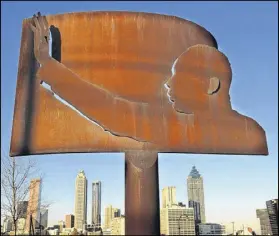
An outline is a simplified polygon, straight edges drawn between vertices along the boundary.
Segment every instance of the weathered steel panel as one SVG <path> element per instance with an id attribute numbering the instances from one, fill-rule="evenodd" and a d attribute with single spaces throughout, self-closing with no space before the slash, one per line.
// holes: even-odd
<path id="1" fill-rule="evenodd" d="M 34 39 L 40 40 L 35 25 L 31 31 L 30 25 L 35 19 L 24 19 L 23 26 L 14 118 L 10 153 L 12 156 L 32 154 L 81 152 L 122 152 L 138 150 L 165 152 L 240 154 L 257 154 L 264 155 L 268 153 L 264 130 L 252 119 L 233 111 L 230 104 L 229 89 L 232 78 L 231 68 L 226 56 L 216 49 L 217 45 L 213 36 L 203 28 L 189 21 L 177 17 L 145 13 L 119 12 L 85 12 L 56 15 L 50 15 L 46 17 L 52 33 L 52 58 L 44 58 L 40 67 L 37 61 L 40 56 L 35 50 L 36 60 L 34 56 Z M 51 86 L 51 92 L 39 82 L 43 82 Z M 36 49 L 43 55 L 43 49 Z M 65 101 L 58 100 L 57 95 Z M 38 24 L 43 24 L 40 18 Z"/>

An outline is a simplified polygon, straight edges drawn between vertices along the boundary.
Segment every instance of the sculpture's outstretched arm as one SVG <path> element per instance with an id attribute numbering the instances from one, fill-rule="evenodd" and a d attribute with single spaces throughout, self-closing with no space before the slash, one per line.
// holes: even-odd
<path id="1" fill-rule="evenodd" d="M 50 85 L 53 92 L 77 109 L 91 120 L 96 122 L 102 126 L 106 130 L 114 134 L 129 137 L 143 141 L 148 141 L 138 137 L 135 133 L 134 123 L 138 117 L 136 113 L 138 106 L 143 106 L 143 104 L 132 102 L 118 97 L 106 90 L 81 78 L 61 63 L 49 56 L 48 49 L 48 27 L 46 19 L 38 13 L 38 16 L 33 16 L 35 26 L 31 24 L 31 28 L 34 33 L 34 47 L 35 57 L 41 65 L 37 73 L 37 77 L 42 81 Z"/>

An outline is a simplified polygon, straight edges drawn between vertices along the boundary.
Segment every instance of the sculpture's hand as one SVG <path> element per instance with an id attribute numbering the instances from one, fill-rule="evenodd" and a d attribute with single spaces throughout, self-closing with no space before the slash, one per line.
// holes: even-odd
<path id="1" fill-rule="evenodd" d="M 30 24 L 31 29 L 34 33 L 34 53 L 36 58 L 40 64 L 43 64 L 51 58 L 49 54 L 49 32 L 48 23 L 45 17 L 46 16 L 41 16 L 40 12 L 38 12 L 38 15 L 33 15 L 33 24 Z"/>

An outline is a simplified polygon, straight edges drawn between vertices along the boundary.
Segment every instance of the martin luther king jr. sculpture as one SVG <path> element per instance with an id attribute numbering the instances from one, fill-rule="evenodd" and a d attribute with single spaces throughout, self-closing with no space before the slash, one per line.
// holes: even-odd
<path id="1" fill-rule="evenodd" d="M 265 132 L 255 120 L 232 109 L 229 91 L 233 76 L 229 60 L 218 48 L 215 38 L 204 28 L 192 22 L 177 17 L 148 13 L 126 12 L 82 12 L 43 16 L 39 14 L 23 21 L 16 97 L 10 155 L 15 156 L 37 154 L 85 152 L 125 152 L 125 222 L 126 234 L 159 235 L 158 152 L 184 153 L 266 155 L 268 151 Z"/>
<path id="2" fill-rule="evenodd" d="M 203 44 L 194 45 L 188 48 L 178 56 L 172 67 L 172 75 L 168 77 L 161 77 L 155 88 L 155 82 L 143 82 L 135 88 L 130 86 L 126 89 L 144 90 L 146 85 L 154 87 L 154 92 L 148 95 L 150 99 L 147 102 L 146 98 L 135 100 L 121 96 L 97 84 L 91 83 L 85 78 L 76 73 L 64 64 L 56 60 L 49 55 L 49 27 L 45 17 L 39 15 L 33 17 L 33 22 L 30 26 L 34 34 L 34 49 L 36 60 L 41 64 L 35 76 L 39 81 L 47 83 L 55 94 L 73 106 L 90 120 L 94 121 L 106 131 L 116 136 L 127 137 L 145 143 L 145 147 L 149 147 L 158 150 L 168 150 L 182 152 L 219 153 L 254 153 L 264 154 L 266 150 L 266 140 L 264 131 L 255 121 L 232 110 L 230 102 L 229 91 L 232 75 L 230 64 L 226 56 L 214 47 Z M 117 79 L 121 81 L 121 74 Z M 126 87 L 124 82 L 122 87 Z"/>

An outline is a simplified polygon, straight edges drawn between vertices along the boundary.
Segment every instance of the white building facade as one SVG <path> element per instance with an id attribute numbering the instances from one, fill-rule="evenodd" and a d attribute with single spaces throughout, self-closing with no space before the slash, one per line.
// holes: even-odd
<path id="1" fill-rule="evenodd" d="M 174 205 L 170 207 L 162 208 L 160 211 L 160 227 L 161 235 L 195 235 L 194 209 L 193 208 L 189 208 L 177 206 Z"/>

